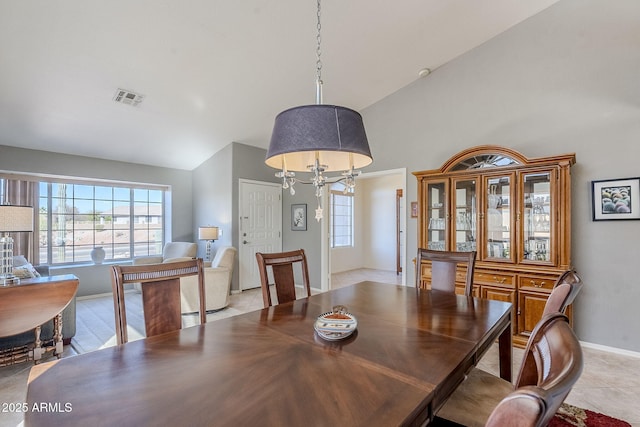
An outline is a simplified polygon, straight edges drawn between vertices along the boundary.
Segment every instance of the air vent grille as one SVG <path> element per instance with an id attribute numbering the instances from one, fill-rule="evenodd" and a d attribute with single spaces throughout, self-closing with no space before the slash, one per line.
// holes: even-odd
<path id="1" fill-rule="evenodd" d="M 121 89 L 117 89 L 116 93 L 113 99 L 115 102 L 122 103 L 128 105 L 137 106 L 144 99 L 144 95 L 138 94 L 134 92 L 127 90 Z"/>

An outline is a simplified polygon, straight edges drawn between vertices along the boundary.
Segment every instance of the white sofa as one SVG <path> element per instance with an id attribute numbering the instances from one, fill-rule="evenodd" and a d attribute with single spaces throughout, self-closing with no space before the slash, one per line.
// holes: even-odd
<path id="1" fill-rule="evenodd" d="M 206 311 L 210 311 L 219 310 L 228 306 L 235 257 L 237 252 L 236 248 L 229 246 L 219 248 L 211 265 L 204 268 L 204 277 L 206 297 Z M 197 312 L 199 308 L 199 301 L 196 276 L 181 278 L 181 304 L 183 313 L 190 313 Z"/>

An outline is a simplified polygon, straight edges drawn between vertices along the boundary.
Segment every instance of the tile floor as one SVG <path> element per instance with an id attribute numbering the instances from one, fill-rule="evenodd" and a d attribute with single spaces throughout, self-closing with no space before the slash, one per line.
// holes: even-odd
<path id="1" fill-rule="evenodd" d="M 571 392 L 566 401 L 571 404 L 619 418 L 629 422 L 635 427 L 640 427 L 640 408 L 638 404 L 640 393 L 640 358 L 633 355 L 623 355 L 584 347 L 585 364 L 582 376 Z M 104 328 L 112 334 L 113 307 L 111 297 L 78 300 L 78 330 L 72 346 L 65 346 L 65 357 L 106 346 L 115 345 L 115 340 L 101 338 L 98 342 L 92 330 Z M 29 362 L 17 365 L 0 368 L 0 402 L 23 402 L 26 394 L 26 380 L 30 367 Z M 209 321 L 263 308 L 262 296 L 259 288 L 232 295 L 229 307 L 221 311 L 207 315 Z M 394 273 L 367 269 L 363 269 L 337 274 L 332 277 L 332 287 L 337 288 L 364 280 L 372 280 L 393 284 L 401 284 L 401 278 Z M 497 347 L 493 346 L 481 361 L 479 367 L 497 375 L 498 369 L 498 358 Z M 0 427 L 15 427 L 23 423 L 21 414 L 0 412 Z M 514 349 L 514 373 L 518 370 L 523 351 L 519 349 Z M 185 317 L 185 324 L 198 321 L 194 318 Z"/>

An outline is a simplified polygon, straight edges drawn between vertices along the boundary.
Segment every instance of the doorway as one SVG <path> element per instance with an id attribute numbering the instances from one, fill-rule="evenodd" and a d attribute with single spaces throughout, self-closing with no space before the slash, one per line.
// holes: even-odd
<path id="1" fill-rule="evenodd" d="M 400 278 L 400 283 L 406 285 L 406 197 L 398 197 L 398 189 L 404 196 L 406 192 L 406 168 L 363 174 L 358 178 L 355 196 L 354 231 L 354 242 L 353 247 L 331 248 L 331 218 L 324 219 L 322 235 L 328 237 L 322 240 L 322 266 L 321 281 L 323 289 L 332 289 L 331 275 L 350 271 L 367 270 L 389 271 Z M 330 208 L 328 197 L 323 203 Z"/>
<path id="2" fill-rule="evenodd" d="M 239 212 L 240 216 L 239 229 L 239 290 L 245 290 L 260 287 L 260 277 L 255 256 L 256 252 L 282 252 L 282 199 L 281 195 L 282 189 L 280 184 L 239 179 Z"/>

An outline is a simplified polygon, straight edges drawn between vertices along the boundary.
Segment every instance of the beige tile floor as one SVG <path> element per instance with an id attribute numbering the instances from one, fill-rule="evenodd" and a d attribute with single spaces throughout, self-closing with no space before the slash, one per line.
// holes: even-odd
<path id="1" fill-rule="evenodd" d="M 640 427 L 640 358 L 633 355 L 623 355 L 584 347 L 585 365 L 582 376 L 571 392 L 566 401 L 571 404 L 626 420 L 635 427 Z M 74 346 L 65 346 L 65 357 L 77 354 L 73 347 L 77 348 L 79 352 L 88 351 L 94 346 L 91 329 L 98 324 L 105 328 L 112 328 L 113 307 L 111 297 L 105 297 L 78 301 L 78 312 L 88 316 L 99 315 L 79 324 Z M 30 367 L 29 362 L 17 365 L 0 368 L 0 404 L 7 402 L 23 402 L 26 395 L 26 380 Z M 209 321 L 263 308 L 262 297 L 260 288 L 231 295 L 231 302 L 227 309 L 207 315 Z M 364 280 L 371 280 L 398 285 L 401 278 L 394 273 L 367 269 L 361 269 L 333 275 L 332 284 L 333 288 L 341 287 Z M 498 355 L 496 346 L 493 346 L 480 362 L 480 367 L 496 375 L 498 371 Z M 18 427 L 22 422 L 22 414 L 0 412 L 0 427 Z M 518 369 L 523 351 L 519 349 L 514 349 L 514 373 Z M 104 340 L 99 347 L 114 345 L 114 341 Z M 185 317 L 185 325 L 197 320 Z"/>

